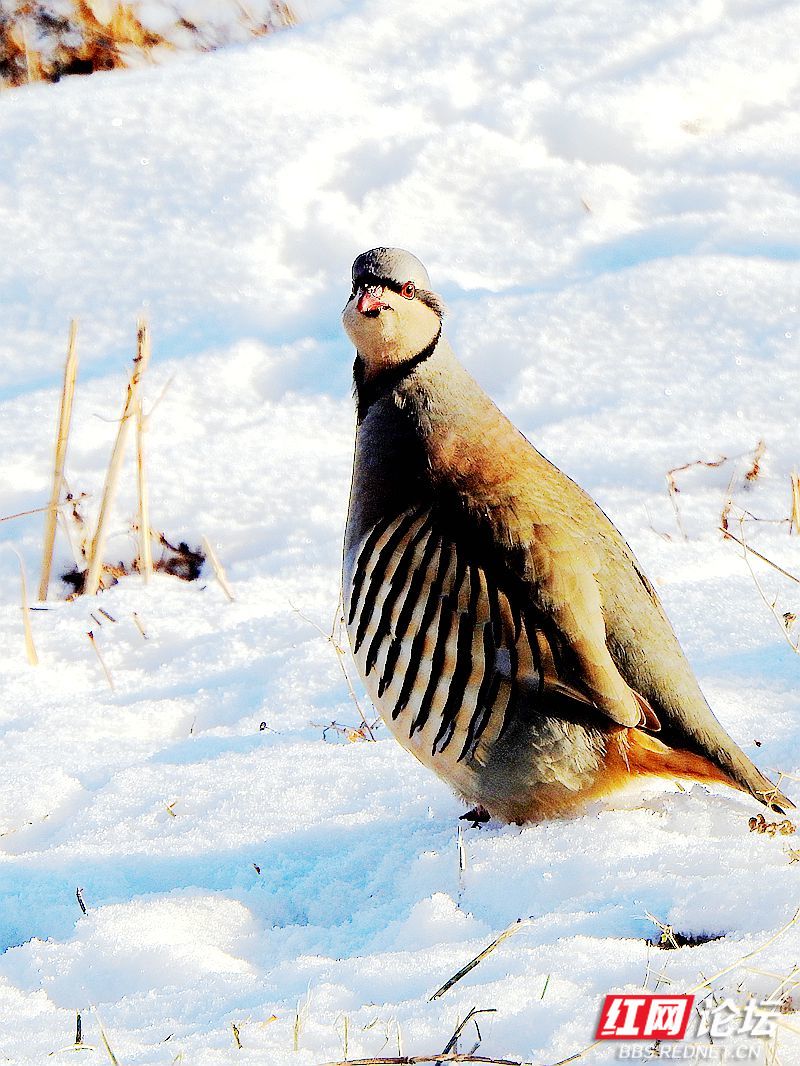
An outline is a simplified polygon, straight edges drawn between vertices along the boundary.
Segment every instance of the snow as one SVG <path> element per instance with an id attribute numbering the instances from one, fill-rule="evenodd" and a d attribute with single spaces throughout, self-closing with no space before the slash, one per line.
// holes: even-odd
<path id="1" fill-rule="evenodd" d="M 229 604 L 208 567 L 198 583 L 129 577 L 95 601 L 67 601 L 61 585 L 32 620 L 40 667 L 26 664 L 19 607 L 19 549 L 36 590 L 43 516 L 0 522 L 2 794 L 0 809 L 0 1054 L 13 1063 L 69 1062 L 77 1010 L 102 1062 L 101 1023 L 121 1064 L 320 1063 L 343 1056 L 346 1018 L 349 1057 L 439 1052 L 470 1007 L 482 1007 L 480 1054 L 549 1064 L 591 1043 L 602 996 L 666 973 L 670 990 L 687 991 L 771 938 L 797 909 L 800 866 L 787 855 L 797 839 L 748 832 L 757 805 L 736 793 L 651 785 L 595 805 L 579 818 L 540 826 L 464 829 L 465 870 L 459 871 L 458 800 L 379 728 L 377 743 L 349 743 L 327 723 L 360 724 L 327 634 L 335 614 L 352 442 L 351 351 L 339 323 L 354 255 L 376 244 L 401 244 L 420 256 L 449 305 L 447 332 L 464 362 L 532 440 L 597 498 L 629 540 L 660 593 L 716 713 L 764 770 L 800 774 L 799 665 L 736 548 L 716 531 L 731 476 L 737 503 L 761 518 L 787 518 L 790 470 L 797 468 L 799 82 L 796 5 L 778 2 L 444 3 L 310 5 L 303 25 L 240 47 L 165 64 L 7 91 L 0 99 L 0 293 L 0 515 L 44 505 L 69 317 L 79 318 L 80 369 L 67 477 L 93 520 L 116 427 L 139 314 L 149 317 L 155 350 L 144 393 L 153 411 L 148 438 L 152 523 L 171 539 L 214 543 L 237 597 Z M 796 926 L 714 984 L 719 997 L 769 994 L 799 958 Z M 783 524 L 745 523 L 747 541 L 791 572 L 800 573 L 800 541 Z M 135 485 L 129 457 L 108 554 L 131 562 Z M 661 954 L 645 942 L 659 933 L 646 911 L 684 933 L 725 934 L 701 946 Z M 533 918 L 440 999 L 427 998 L 513 921 Z M 797 586 L 756 561 L 758 579 L 779 613 L 798 608 Z M 728 455 L 726 464 L 676 473 L 687 540 L 681 539 L 663 479 L 668 469 Z M 785 1015 L 776 1051 L 784 1066 L 798 1059 L 797 1022 Z M 743 481 L 759 439 L 768 445 L 757 481 Z M 91 629 L 115 684 L 110 690 L 86 634 Z M 594 1050 L 584 1061 L 607 1062 L 614 1048 Z M 72 562 L 60 537 L 56 572 Z"/>

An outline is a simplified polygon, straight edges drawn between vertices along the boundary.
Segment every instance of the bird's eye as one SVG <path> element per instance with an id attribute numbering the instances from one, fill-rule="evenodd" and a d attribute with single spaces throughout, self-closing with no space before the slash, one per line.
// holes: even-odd
<path id="1" fill-rule="evenodd" d="M 414 299 L 416 294 L 416 287 L 412 281 L 408 281 L 401 287 L 401 295 L 408 300 Z"/>

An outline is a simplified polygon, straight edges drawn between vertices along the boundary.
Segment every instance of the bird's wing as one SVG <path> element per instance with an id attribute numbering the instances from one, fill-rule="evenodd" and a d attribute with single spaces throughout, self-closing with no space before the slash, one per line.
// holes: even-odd
<path id="1" fill-rule="evenodd" d="M 566 683 L 612 722 L 622 726 L 642 726 L 658 730 L 658 720 L 645 698 L 630 687 L 619 671 L 608 646 L 601 591 L 597 578 L 600 562 L 597 547 L 585 530 L 580 533 L 563 520 L 556 523 L 536 522 L 523 552 L 524 571 L 518 594 L 530 600 L 532 617 L 538 620 L 537 633 L 552 633 L 561 649 L 561 667 L 546 686 L 554 691 Z"/>
<path id="2" fill-rule="evenodd" d="M 578 718 L 587 723 L 659 727 L 650 707 L 622 680 L 607 649 L 599 594 L 586 551 L 577 554 L 569 536 L 554 537 L 543 528 L 522 551 L 506 551 L 477 520 L 462 512 L 456 518 L 436 507 L 412 510 L 375 526 L 355 555 L 352 578 L 347 584 L 348 626 L 356 660 L 377 705 L 387 720 L 405 721 L 409 738 L 425 730 L 434 756 L 452 746 L 458 757 L 482 759 L 493 742 L 514 720 L 538 713 Z"/>

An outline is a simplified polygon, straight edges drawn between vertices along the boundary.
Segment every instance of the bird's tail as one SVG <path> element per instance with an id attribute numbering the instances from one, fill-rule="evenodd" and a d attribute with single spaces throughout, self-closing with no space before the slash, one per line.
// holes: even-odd
<path id="1" fill-rule="evenodd" d="M 687 750 L 669 746 L 653 736 L 634 728 L 623 730 L 620 739 L 625 748 L 623 755 L 630 773 L 697 781 L 705 783 L 720 783 L 749 793 L 762 804 L 779 813 L 795 808 L 795 804 L 749 760 L 742 754 L 734 774 L 727 772 L 705 757 Z"/>

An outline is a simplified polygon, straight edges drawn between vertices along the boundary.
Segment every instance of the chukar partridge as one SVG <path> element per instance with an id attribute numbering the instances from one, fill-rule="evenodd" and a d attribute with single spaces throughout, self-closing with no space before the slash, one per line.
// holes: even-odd
<path id="1" fill-rule="evenodd" d="M 346 624 L 356 664 L 372 701 L 397 740 L 466 799 L 502 821 L 522 823 L 564 814 L 643 775 L 725 783 L 776 809 L 793 806 L 734 743 L 709 708 L 653 588 L 623 538 L 591 498 L 545 458 L 512 425 L 457 360 L 442 331 L 442 305 L 421 262 L 405 250 L 379 247 L 361 254 L 354 262 L 352 292 L 342 315 L 345 328 L 357 350 L 354 368 L 357 420 L 354 467 L 345 541 L 343 585 Z"/>

